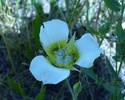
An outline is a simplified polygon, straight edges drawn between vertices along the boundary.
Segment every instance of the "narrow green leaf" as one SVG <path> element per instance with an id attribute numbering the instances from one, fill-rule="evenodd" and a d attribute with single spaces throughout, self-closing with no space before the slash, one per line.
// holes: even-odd
<path id="1" fill-rule="evenodd" d="M 117 82 L 119 86 L 123 89 L 125 89 L 125 84 L 121 81 L 119 81 Z"/>
<path id="2" fill-rule="evenodd" d="M 96 82 L 97 85 L 102 85 L 103 84 L 105 79 L 103 77 L 99 77 L 97 81 Z"/>
<path id="3" fill-rule="evenodd" d="M 89 33 L 98 34 L 99 36 L 99 34 L 95 29 L 90 26 L 86 26 L 86 28 Z"/>
<path id="4" fill-rule="evenodd" d="M 47 18 L 47 17 L 43 10 L 40 0 L 32 0 L 34 6 L 35 6 L 37 14 L 38 16 L 38 14 L 42 17 L 41 22 L 45 21 Z"/>
<path id="5" fill-rule="evenodd" d="M 25 44 L 26 52 L 30 61 L 32 60 L 34 56 L 33 57 L 33 53 L 30 47 L 29 48 L 29 43 L 27 42 L 23 43 Z"/>
<path id="6" fill-rule="evenodd" d="M 120 91 L 117 91 L 117 95 L 116 92 L 111 94 L 109 100 L 124 100 L 125 95 L 124 97 L 125 94 Z"/>
<path id="7" fill-rule="evenodd" d="M 110 83 L 106 83 L 102 85 L 104 86 L 103 87 L 107 90 L 112 93 L 114 93 L 116 89 L 117 88 Z"/>
<path id="8" fill-rule="evenodd" d="M 75 94 L 79 94 L 80 93 L 82 89 L 82 85 L 80 81 L 76 83 L 75 83 L 73 87 L 73 90 Z"/>
<path id="9" fill-rule="evenodd" d="M 56 0 L 50 0 L 50 4 L 51 6 L 50 10 L 52 11 L 50 11 L 51 13 L 56 4 Z"/>
<path id="10" fill-rule="evenodd" d="M 82 88 L 82 85 L 80 81 L 76 83 L 75 83 L 73 87 L 73 89 L 74 93 L 78 93 L 81 92 Z"/>
<path id="11" fill-rule="evenodd" d="M 116 27 L 115 33 L 118 38 L 119 41 L 121 42 L 125 40 L 125 29 L 124 31 L 122 27 L 122 23 L 123 22 L 119 21 Z"/>
<path id="12" fill-rule="evenodd" d="M 101 35 L 103 35 L 109 32 L 110 30 L 111 22 L 108 22 L 106 23 L 99 28 L 98 31 Z"/>
<path id="13" fill-rule="evenodd" d="M 98 77 L 95 73 L 92 68 L 82 68 L 83 72 L 92 78 L 93 80 L 97 81 Z"/>
<path id="14" fill-rule="evenodd" d="M 66 46 L 66 54 L 70 52 L 68 51 L 71 51 L 73 49 L 75 41 L 75 34 L 74 34 L 69 42 Z"/>
<path id="15" fill-rule="evenodd" d="M 70 1 L 69 0 L 65 0 L 66 9 L 66 13 L 69 14 L 69 9 L 70 11 L 69 7 L 70 9 Z"/>
<path id="16" fill-rule="evenodd" d="M 104 0 L 104 1 L 108 8 L 109 8 L 113 11 L 117 12 L 121 10 L 121 6 L 119 2 L 116 0 Z"/>
<path id="17" fill-rule="evenodd" d="M 43 8 L 42 8 L 40 0 L 32 0 L 32 2 L 34 5 L 37 11 L 37 13 L 39 13 L 43 14 Z"/>
<path id="18" fill-rule="evenodd" d="M 8 77 L 8 81 L 12 88 L 18 92 L 23 98 L 24 94 L 24 91 L 20 85 L 20 83 L 17 83 L 13 81 L 10 77 Z"/>
<path id="19" fill-rule="evenodd" d="M 39 14 L 37 14 L 36 18 L 33 24 L 33 34 L 35 38 L 35 42 L 37 51 L 39 51 L 40 47 L 40 41 L 39 36 L 41 24 L 41 19 Z"/>
<path id="20" fill-rule="evenodd" d="M 82 85 L 80 81 L 76 83 L 75 83 L 73 87 L 73 93 L 75 98 L 77 98 L 82 89 Z"/>
<path id="21" fill-rule="evenodd" d="M 116 78 L 116 73 L 113 67 L 108 59 L 109 58 L 106 58 L 106 62 L 109 70 L 114 78 L 115 76 Z"/>

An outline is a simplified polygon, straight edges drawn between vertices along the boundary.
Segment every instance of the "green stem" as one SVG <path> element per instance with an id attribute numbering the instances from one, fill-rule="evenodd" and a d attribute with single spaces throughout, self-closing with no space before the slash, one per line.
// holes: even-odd
<path id="1" fill-rule="evenodd" d="M 116 46 L 116 77 L 115 81 L 116 91 L 116 100 L 117 100 L 117 89 L 118 91 L 117 84 L 118 76 L 117 69 L 118 65 L 117 67 L 117 60 L 118 62 L 117 55 L 117 43 Z"/>
<path id="2" fill-rule="evenodd" d="M 118 85 L 117 87 L 118 83 L 118 77 L 122 66 L 122 62 L 121 60 L 119 67 L 117 63 L 118 62 L 118 58 L 117 57 L 118 57 L 117 50 L 117 45 L 116 43 L 116 77 L 115 81 L 116 91 L 116 100 L 118 97 Z M 123 56 L 120 58 L 123 59 Z M 122 52 L 122 51 L 121 50 L 121 52 Z"/>
<path id="3" fill-rule="evenodd" d="M 95 29 L 97 30 L 98 26 L 99 17 L 101 10 L 101 2 L 99 2 L 99 6 L 96 19 Z"/>
<path id="4" fill-rule="evenodd" d="M 76 100 L 75 94 L 74 94 L 69 82 L 67 78 L 66 81 L 66 82 L 71 94 L 73 100 Z"/>
<path id="5" fill-rule="evenodd" d="M 43 90 L 44 86 L 44 84 L 42 84 L 41 88 L 41 92 Z"/>
<path id="6" fill-rule="evenodd" d="M 118 97 L 118 85 L 117 87 L 118 83 L 118 77 L 122 66 L 122 62 L 121 60 L 119 67 L 118 67 L 116 63 L 116 78 L 115 82 L 116 90 L 116 100 Z M 117 59 L 117 57 L 115 58 Z M 117 64 L 117 60 L 116 61 Z"/>
<path id="7" fill-rule="evenodd" d="M 90 1 L 86 0 L 87 9 L 86 13 L 87 11 L 86 18 L 87 24 L 85 25 L 89 25 L 89 2 Z"/>
<path id="8" fill-rule="evenodd" d="M 121 61 L 118 69 L 117 61 L 118 63 L 117 54 L 118 56 L 117 51 L 117 43 L 116 45 L 116 78 L 115 82 L 116 90 L 116 100 L 118 99 L 118 85 L 117 87 L 118 82 L 118 78 L 122 65 L 122 61 Z M 124 0 L 122 0 L 122 5 L 121 16 L 121 20 L 120 20 L 122 23 L 124 9 Z M 121 51 L 123 54 L 125 53 Z M 123 57 L 120 58 L 123 59 Z"/>
<path id="9" fill-rule="evenodd" d="M 76 10 L 78 7 L 80 0 L 78 0 L 78 1 L 75 8 L 69 21 L 69 25 L 68 23 L 69 27 L 69 29 L 70 29 L 72 25 L 71 26 L 73 18 L 76 12 Z"/>
<path id="10" fill-rule="evenodd" d="M 27 31 L 27 35 L 29 47 L 31 50 L 31 46 L 30 35 L 28 30 L 28 26 L 26 26 Z M 28 23 L 28 22 L 27 21 L 27 23 Z"/>
<path id="11" fill-rule="evenodd" d="M 9 48 L 7 44 L 6 37 L 5 39 L 4 33 L 2 36 L 4 40 L 5 45 L 7 49 L 7 51 L 10 61 L 10 63 L 14 72 L 15 74 L 16 72 L 14 65 L 13 60 L 11 56 L 11 54 Z"/>
<path id="12" fill-rule="evenodd" d="M 61 8 L 58 8 L 62 17 L 65 22 L 66 22 L 66 19 L 64 14 L 63 13 Z"/>
<path id="13" fill-rule="evenodd" d="M 69 0 L 65 0 L 66 9 L 67 13 L 68 16 L 69 14 Z"/>
<path id="14" fill-rule="evenodd" d="M 91 100 L 94 100 L 93 94 L 92 93 L 91 88 L 89 84 L 87 75 L 84 76 L 86 76 L 87 84 L 89 88 L 89 91 L 91 96 Z"/>
<path id="15" fill-rule="evenodd" d="M 121 21 L 123 19 L 124 7 L 124 0 L 122 0 L 122 5 L 121 16 Z"/>
<path id="16" fill-rule="evenodd" d="M 121 60 L 118 71 L 118 75 L 119 75 L 122 65 L 122 61 Z"/>

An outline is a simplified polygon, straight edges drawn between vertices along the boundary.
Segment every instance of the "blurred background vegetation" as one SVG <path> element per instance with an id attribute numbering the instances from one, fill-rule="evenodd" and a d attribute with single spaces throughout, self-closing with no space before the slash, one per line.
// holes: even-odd
<path id="1" fill-rule="evenodd" d="M 125 0 L 0 0 L 0 100 L 72 100 L 71 94 L 64 81 L 56 85 L 45 85 L 44 91 L 40 91 L 42 84 L 41 82 L 36 81 L 29 71 L 29 66 L 32 59 L 37 55 L 41 54 L 45 54 L 40 44 L 39 37 L 40 26 L 41 26 L 43 22 L 53 19 L 59 19 L 67 22 L 70 30 L 69 39 L 75 31 L 76 33 L 76 39 L 79 39 L 84 33 L 90 32 L 97 40 L 102 50 L 102 54 L 99 58 L 95 60 L 93 68 L 87 69 L 79 69 L 81 73 L 73 71 L 68 79 L 72 87 L 76 82 L 80 81 L 82 84 L 82 89 L 78 96 L 78 100 L 124 100 L 125 78 L 124 79 L 125 73 L 124 63 L 125 59 L 125 31 L 122 27 L 122 24 L 125 20 L 125 16 L 124 12 L 125 6 Z"/>

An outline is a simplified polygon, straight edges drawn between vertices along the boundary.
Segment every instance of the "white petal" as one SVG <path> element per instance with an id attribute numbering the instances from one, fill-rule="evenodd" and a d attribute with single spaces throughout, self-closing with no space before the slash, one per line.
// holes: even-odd
<path id="1" fill-rule="evenodd" d="M 123 22 L 122 25 L 123 30 L 125 30 L 125 22 Z"/>
<path id="2" fill-rule="evenodd" d="M 31 62 L 30 66 L 30 70 L 33 75 L 38 81 L 42 81 L 44 85 L 45 84 L 56 84 L 62 81 L 68 77 L 70 73 L 70 72 L 69 70 L 55 67 L 49 63 L 47 59 L 45 57 L 41 56 L 36 56 Z"/>
<path id="3" fill-rule="evenodd" d="M 57 19 L 49 21 L 42 23 L 45 25 L 41 26 L 40 35 L 40 40 L 45 46 L 49 46 L 49 45 L 62 40 L 66 40 L 67 42 L 68 38 L 68 32 L 69 34 L 68 26 L 65 22 Z"/>
<path id="4" fill-rule="evenodd" d="M 88 33 L 84 35 L 78 40 L 77 40 L 75 44 L 78 49 L 79 53 L 79 57 L 80 56 L 78 60 L 77 59 L 76 64 L 82 67 L 89 68 L 93 66 L 93 63 L 96 58 L 100 56 L 101 51 L 98 45 L 98 44 L 94 38 Z"/>

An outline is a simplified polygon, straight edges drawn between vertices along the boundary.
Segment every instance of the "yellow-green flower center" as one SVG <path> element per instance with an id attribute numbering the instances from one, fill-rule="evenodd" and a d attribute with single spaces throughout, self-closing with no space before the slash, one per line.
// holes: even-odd
<path id="1" fill-rule="evenodd" d="M 77 49 L 74 44 L 72 47 L 71 45 L 69 49 L 68 45 L 69 46 L 65 41 L 60 41 L 60 42 L 52 44 L 49 48 L 48 54 L 50 62 L 54 65 L 58 67 L 70 69 L 74 66 L 73 65 L 77 60 L 79 56 L 79 54 Z"/>

